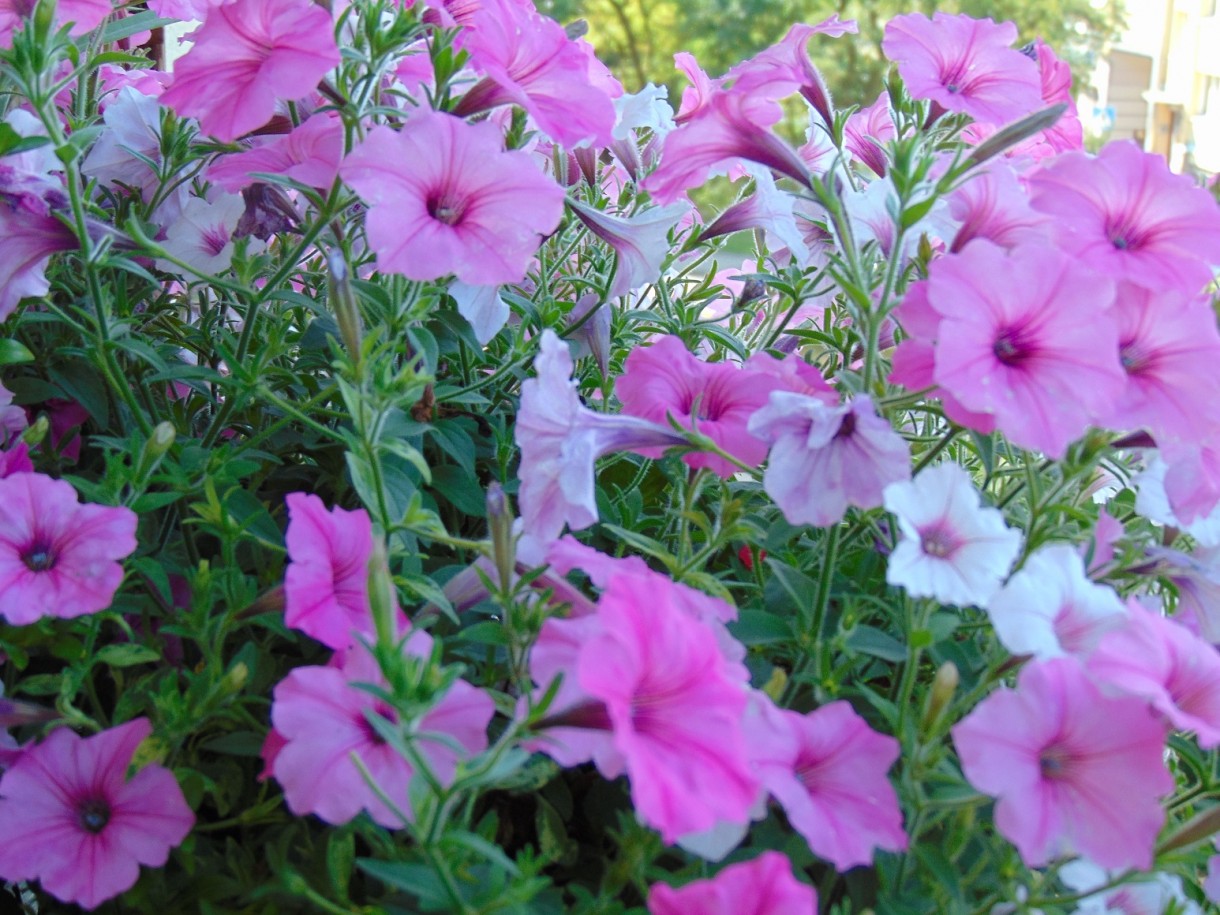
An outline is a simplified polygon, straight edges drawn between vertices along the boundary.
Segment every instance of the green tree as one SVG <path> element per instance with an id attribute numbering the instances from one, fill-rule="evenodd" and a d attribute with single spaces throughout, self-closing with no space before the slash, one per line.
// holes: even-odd
<path id="1" fill-rule="evenodd" d="M 713 77 L 779 39 L 794 21 L 816 22 L 834 13 L 859 22 L 860 36 L 842 39 L 814 38 L 809 49 L 839 104 L 867 104 L 881 89 L 887 66 L 880 47 L 885 22 L 894 15 L 917 10 L 930 15 L 936 10 L 1017 22 L 1022 42 L 1041 36 L 1070 62 L 1078 79 L 1086 75 L 1104 46 L 1118 35 L 1123 23 L 1123 0 L 852 0 L 539 0 L 540 9 L 563 22 L 584 18 L 589 24 L 589 37 L 601 57 L 631 92 L 649 82 L 669 84 L 674 101 L 684 82 L 672 66 L 673 53 L 684 50 L 692 52 Z"/>

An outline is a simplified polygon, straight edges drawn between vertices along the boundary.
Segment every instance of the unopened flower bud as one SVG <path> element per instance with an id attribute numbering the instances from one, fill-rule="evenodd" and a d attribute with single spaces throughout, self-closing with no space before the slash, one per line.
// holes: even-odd
<path id="1" fill-rule="evenodd" d="M 368 589 L 370 606 L 379 645 L 386 650 L 395 644 L 397 637 L 396 615 L 397 609 L 394 587 L 388 566 L 388 557 L 383 537 L 375 537 L 369 563 L 369 578 Z"/>
<path id="2" fill-rule="evenodd" d="M 486 495 L 486 503 L 488 522 L 494 560 L 502 588 L 507 591 L 511 585 L 515 564 L 515 543 L 513 533 L 513 517 L 509 501 L 500 483 L 493 481 L 488 487 Z"/>
<path id="3" fill-rule="evenodd" d="M 351 282 L 350 271 L 342 252 L 336 248 L 327 253 L 329 299 L 336 318 L 344 345 L 354 363 L 358 364 L 361 356 L 362 340 L 362 325 L 358 302 Z"/>
<path id="4" fill-rule="evenodd" d="M 30 447 L 34 447 L 40 444 L 46 437 L 50 429 L 49 418 L 43 414 L 22 433 L 21 440 Z"/>
<path id="5" fill-rule="evenodd" d="M 147 479 L 157 467 L 176 439 L 176 432 L 172 424 L 167 421 L 163 421 L 154 428 L 151 435 L 142 448 L 136 466 L 136 479 L 142 481 Z"/>
<path id="6" fill-rule="evenodd" d="M 952 700 L 960 682 L 959 672 L 955 664 L 950 661 L 946 661 L 937 670 L 928 699 L 923 718 L 922 729 L 927 731 L 935 727 L 947 707 Z"/>

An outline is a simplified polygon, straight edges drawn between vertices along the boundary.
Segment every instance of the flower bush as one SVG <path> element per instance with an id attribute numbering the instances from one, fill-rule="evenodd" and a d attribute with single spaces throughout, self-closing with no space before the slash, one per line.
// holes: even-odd
<path id="1" fill-rule="evenodd" d="M 945 14 L 897 16 L 886 28 L 889 88 L 866 110 L 836 108 L 816 68 L 855 32 L 851 21 L 796 25 L 779 43 L 715 78 L 679 54 L 689 85 L 675 111 L 660 88 L 626 94 L 583 38 L 519 0 L 148 0 L 147 4 L 40 0 L 0 10 L 0 320 L 0 891 L 26 911 L 589 913 L 1196 913 L 1220 894 L 1220 554 L 1220 447 L 1215 269 L 1220 260 L 1217 200 L 1127 141 L 1084 154 L 1066 68 L 1041 41 L 1017 48 L 1015 26 Z M 196 21 L 169 73 L 138 51 L 150 30 L 178 18 Z"/>

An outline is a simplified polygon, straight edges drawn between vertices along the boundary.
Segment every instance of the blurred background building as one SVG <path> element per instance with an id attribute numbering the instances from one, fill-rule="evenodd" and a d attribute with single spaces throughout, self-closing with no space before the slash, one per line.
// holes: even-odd
<path id="1" fill-rule="evenodd" d="M 1208 174 L 1220 173 L 1220 20 L 1216 0 L 1127 0 L 1125 29 L 1100 58 L 1080 100 L 1080 113 L 1095 144 L 1111 139 L 1132 138 L 1144 147 L 1165 157 L 1174 171 L 1194 170 Z"/>

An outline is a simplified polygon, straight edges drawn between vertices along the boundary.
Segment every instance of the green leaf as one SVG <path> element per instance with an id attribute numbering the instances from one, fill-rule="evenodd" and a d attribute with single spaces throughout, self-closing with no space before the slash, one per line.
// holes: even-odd
<path id="1" fill-rule="evenodd" d="M 160 653 L 146 646 L 135 644 L 111 644 L 100 649 L 95 656 L 96 661 L 112 667 L 131 667 L 160 660 Z"/>
<path id="2" fill-rule="evenodd" d="M 162 18 L 151 11 L 144 11 L 108 22 L 101 32 L 101 44 L 110 44 L 145 31 L 150 31 L 176 22 L 178 20 Z"/>
<path id="3" fill-rule="evenodd" d="M 362 871 L 390 887 L 408 892 L 418 898 L 420 908 L 425 911 L 435 911 L 448 910 L 451 905 L 451 901 L 440 879 L 432 869 L 424 865 L 401 862 L 386 862 L 368 858 L 358 858 L 355 863 Z"/>
<path id="4" fill-rule="evenodd" d="M 12 365 L 33 362 L 35 358 L 34 354 L 25 346 L 15 339 L 0 339 L 0 365 Z M 0 124 L 0 127 L 7 127 L 7 125 Z"/>
<path id="5" fill-rule="evenodd" d="M 0 156 L 14 155 L 42 147 L 50 142 L 48 137 L 39 135 L 27 137 L 20 135 L 13 127 L 6 123 L 0 123 Z"/>
<path id="6" fill-rule="evenodd" d="M 483 621 L 462 629 L 459 636 L 459 640 L 480 644 L 499 646 L 508 645 L 503 625 L 493 621 Z"/>
<path id="7" fill-rule="evenodd" d="M 857 625 L 846 635 L 845 646 L 852 651 L 893 662 L 904 662 L 907 657 L 907 649 L 901 642 L 879 629 L 866 625 Z"/>
<path id="8" fill-rule="evenodd" d="M 486 502 L 484 492 L 473 475 L 458 467 L 451 465 L 444 465 L 432 469 L 432 488 L 441 494 L 446 500 L 465 514 L 475 517 L 484 517 L 486 513 Z"/>
<path id="9" fill-rule="evenodd" d="M 738 620 L 729 624 L 729 628 L 734 637 L 748 646 L 785 642 L 793 639 L 793 630 L 790 622 L 779 616 L 764 611 L 747 609 L 740 612 Z"/>

